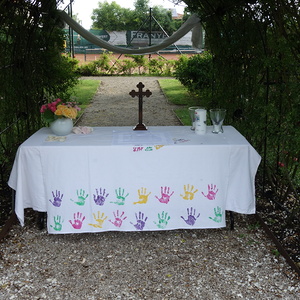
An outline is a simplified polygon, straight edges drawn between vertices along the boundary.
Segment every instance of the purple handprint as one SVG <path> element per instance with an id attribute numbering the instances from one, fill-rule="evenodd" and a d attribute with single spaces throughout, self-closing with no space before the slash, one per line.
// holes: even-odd
<path id="1" fill-rule="evenodd" d="M 143 229 L 148 218 L 146 216 L 144 219 L 144 213 L 140 212 L 139 212 L 138 216 L 137 213 L 135 214 L 137 222 L 138 223 L 134 224 L 131 221 L 130 223 L 138 230 L 143 230 Z"/>
<path id="2" fill-rule="evenodd" d="M 49 199 L 49 201 L 54 205 L 52 206 L 58 207 L 62 206 L 61 205 L 62 200 L 63 196 L 64 195 L 59 193 L 61 192 L 56 190 L 56 194 L 55 195 L 53 191 L 52 190 L 53 200 L 53 201 Z"/>
<path id="3" fill-rule="evenodd" d="M 217 190 L 216 185 L 210 184 L 212 185 L 208 185 L 208 192 L 206 196 L 202 191 L 202 193 L 207 199 L 211 200 L 215 200 L 216 195 L 218 191 L 218 188 Z"/>
<path id="4" fill-rule="evenodd" d="M 78 214 L 74 213 L 74 220 L 73 224 L 71 220 L 69 220 L 69 221 L 74 229 L 81 229 L 84 219 L 85 221 L 85 216 L 82 216 L 82 213 L 78 212 L 76 213 Z"/>
<path id="5" fill-rule="evenodd" d="M 102 192 L 102 190 L 101 187 L 99 192 L 97 188 L 96 191 L 96 196 L 94 193 L 94 202 L 98 205 L 103 206 L 105 201 L 109 194 L 105 194 L 106 192 L 104 188 Z"/>
<path id="6" fill-rule="evenodd" d="M 174 191 L 170 193 L 170 187 L 161 187 L 161 197 L 155 196 L 161 203 L 165 203 L 166 204 L 170 201 L 170 197 L 173 195 Z"/>
<path id="7" fill-rule="evenodd" d="M 117 212 L 113 212 L 115 219 L 114 221 L 110 220 L 109 221 L 117 227 L 119 227 L 120 228 L 123 222 L 127 217 L 125 215 L 123 218 L 124 212 L 124 210 L 121 214 L 120 216 L 119 214 L 119 210 L 115 211 Z"/>
<path id="8" fill-rule="evenodd" d="M 182 216 L 180 217 L 187 223 L 185 224 L 192 225 L 192 227 L 195 223 L 197 219 L 200 215 L 200 212 L 195 218 L 196 210 L 191 207 L 190 210 L 188 207 L 187 211 L 187 215 L 188 215 L 187 219 L 183 219 L 185 218 Z"/>

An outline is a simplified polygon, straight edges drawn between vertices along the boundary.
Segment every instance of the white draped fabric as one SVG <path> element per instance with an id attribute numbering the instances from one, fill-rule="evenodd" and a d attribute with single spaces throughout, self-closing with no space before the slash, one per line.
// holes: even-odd
<path id="1" fill-rule="evenodd" d="M 113 52 L 123 54 L 141 54 L 154 53 L 167 47 L 174 44 L 191 30 L 193 29 L 192 35 L 192 39 L 193 47 L 200 50 L 202 43 L 202 30 L 199 17 L 194 14 L 171 36 L 165 39 L 159 44 L 143 48 L 137 49 L 132 49 L 120 47 L 115 46 L 97 37 L 84 28 L 74 20 L 64 11 L 60 11 L 60 15 L 62 20 L 66 22 L 73 30 L 79 34 L 84 38 L 93 44 Z"/>
<path id="2" fill-rule="evenodd" d="M 70 134 L 64 139 L 55 140 L 47 138 L 52 134 L 49 128 L 42 128 L 21 145 L 18 151 L 8 184 L 16 191 L 15 211 L 22 225 L 24 224 L 24 208 L 30 208 L 48 213 L 48 233 L 72 233 L 114 231 L 169 230 L 181 228 L 188 229 L 225 227 L 225 210 L 248 214 L 255 214 L 255 193 L 254 178 L 261 158 L 255 150 L 240 133 L 230 126 L 224 126 L 224 134 L 213 134 L 210 126 L 205 135 L 197 135 L 188 126 L 152 127 L 147 131 L 134 131 L 129 127 L 96 127 L 91 134 Z"/>

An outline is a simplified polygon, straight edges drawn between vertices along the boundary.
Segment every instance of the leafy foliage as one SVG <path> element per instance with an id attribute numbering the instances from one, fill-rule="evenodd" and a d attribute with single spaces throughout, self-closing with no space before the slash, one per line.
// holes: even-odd
<path id="1" fill-rule="evenodd" d="M 123 8 L 114 1 L 111 4 L 106 1 L 98 3 L 98 8 L 94 9 L 92 17 L 93 23 L 92 27 L 109 31 L 138 30 L 146 31 L 150 30 L 150 24 L 151 24 L 151 31 L 161 31 L 161 28 L 170 35 L 183 24 L 182 23 L 172 19 L 172 15 L 170 11 L 160 6 L 154 6 L 151 10 L 152 17 L 150 22 L 150 11 L 149 0 L 138 0 L 134 2 L 135 9 L 131 10 L 127 8 Z"/>
<path id="2" fill-rule="evenodd" d="M 195 55 L 190 58 L 184 55 L 176 62 L 176 66 L 175 77 L 193 93 L 195 94 L 199 94 L 199 97 L 203 99 L 205 94 L 209 93 L 211 96 L 211 92 L 213 85 L 213 81 L 214 77 L 212 55 L 207 51 L 201 54 Z"/>
<path id="3" fill-rule="evenodd" d="M 90 63 L 84 64 L 78 67 L 77 68 L 77 73 L 84 76 L 111 75 L 149 75 L 168 76 L 172 76 L 175 70 L 175 61 L 163 59 L 159 57 L 157 58 L 152 58 L 148 61 L 145 55 L 126 55 L 127 58 L 122 58 L 114 59 L 111 53 L 107 52 L 101 54 L 99 59 Z"/>
<path id="4" fill-rule="evenodd" d="M 98 2 L 98 8 L 94 9 L 92 17 L 93 23 L 92 27 L 109 31 L 118 31 L 127 30 L 127 26 L 131 27 L 132 21 L 132 14 L 131 9 L 123 8 L 114 1 L 112 3 L 104 2 Z"/>
<path id="5" fill-rule="evenodd" d="M 31 0 L 33 1 L 0 1 L 0 79 L 1 83 L 0 98 L 0 125 L 1 133 L 0 137 L 1 147 L 0 157 L 1 161 L 1 175 L 0 190 L 5 189 L 8 176 L 17 146 L 36 130 L 42 126 L 41 117 L 39 111 L 41 104 L 45 102 L 52 97 L 61 97 L 65 99 L 68 97 L 67 88 L 77 83 L 77 77 L 74 72 L 77 62 L 61 54 L 64 49 L 64 36 L 56 9 L 56 1 Z"/>
<path id="6" fill-rule="evenodd" d="M 300 156 L 300 125 L 299 121 L 300 109 L 299 83 L 300 65 L 300 51 L 299 42 L 300 34 L 299 1 L 269 0 L 254 1 L 216 0 L 212 1 L 184 0 L 190 10 L 197 13 L 202 21 L 206 34 L 206 47 L 212 55 L 212 67 L 206 76 L 208 85 L 211 89 L 211 93 L 206 93 L 208 107 L 217 106 L 226 108 L 228 112 L 226 122 L 233 125 L 242 132 L 255 147 L 263 157 L 261 168 L 262 174 L 273 174 L 267 178 L 265 175 L 262 182 L 264 189 L 270 188 L 279 199 L 283 201 L 282 195 L 292 195 L 298 200 L 293 203 L 293 216 L 299 219 L 300 209 L 300 199 L 299 194 L 300 186 L 298 165 Z M 182 65 L 177 70 L 178 77 L 194 92 L 201 96 L 205 88 L 205 82 L 201 81 L 205 75 L 202 68 L 193 67 L 193 63 L 197 63 L 197 58 L 191 58 L 190 61 L 182 61 Z M 200 80 L 198 87 L 195 83 Z"/>

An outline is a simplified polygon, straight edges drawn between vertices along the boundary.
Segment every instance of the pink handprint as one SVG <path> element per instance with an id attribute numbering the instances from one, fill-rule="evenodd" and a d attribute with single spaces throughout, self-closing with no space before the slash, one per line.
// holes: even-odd
<path id="1" fill-rule="evenodd" d="M 110 220 L 109 221 L 117 227 L 121 228 L 119 227 L 121 227 L 123 222 L 127 217 L 125 215 L 123 218 L 124 212 L 124 210 L 121 214 L 120 216 L 119 214 L 119 210 L 115 211 L 117 212 L 113 212 L 115 219 L 114 221 Z"/>
<path id="2" fill-rule="evenodd" d="M 74 220 L 73 224 L 71 220 L 69 220 L 69 221 L 74 229 L 81 229 L 84 219 L 85 221 L 85 216 L 82 216 L 82 213 L 78 212 L 76 213 L 78 214 L 74 213 Z"/>
<path id="3" fill-rule="evenodd" d="M 207 199 L 211 200 L 215 200 L 216 195 L 218 191 L 218 188 L 217 190 L 216 185 L 210 184 L 212 185 L 208 185 L 208 192 L 206 196 L 202 191 L 202 193 Z"/>
<path id="4" fill-rule="evenodd" d="M 170 187 L 161 187 L 161 197 L 155 196 L 161 203 L 165 203 L 166 204 L 170 201 L 170 197 L 173 195 L 174 191 L 170 193 Z"/>

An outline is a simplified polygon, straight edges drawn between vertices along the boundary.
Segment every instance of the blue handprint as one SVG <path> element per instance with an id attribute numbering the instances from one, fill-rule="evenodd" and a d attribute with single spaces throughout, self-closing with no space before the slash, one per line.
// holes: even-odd
<path id="1" fill-rule="evenodd" d="M 101 187 L 99 192 L 97 188 L 96 191 L 96 196 L 94 193 L 93 197 L 94 195 L 94 201 L 96 204 L 101 206 L 105 204 L 104 203 L 109 194 L 107 192 L 107 195 L 105 189 L 102 190 L 104 191 L 102 191 Z"/>
<path id="2" fill-rule="evenodd" d="M 140 212 L 139 212 L 138 216 L 137 213 L 135 214 L 137 223 L 135 224 L 134 225 L 131 221 L 130 223 L 138 230 L 143 230 L 143 229 L 148 218 L 149 217 L 145 217 L 144 219 L 144 213 Z"/>
<path id="3" fill-rule="evenodd" d="M 52 190 L 53 200 L 53 201 L 49 199 L 49 201 L 54 205 L 52 206 L 59 207 L 60 207 L 62 202 L 63 194 L 61 194 L 59 193 L 61 192 L 56 190 L 56 194 L 55 195 L 53 191 Z"/>
<path id="4" fill-rule="evenodd" d="M 188 215 L 187 219 L 183 219 L 185 218 L 182 216 L 181 217 L 186 223 L 187 224 L 193 226 L 195 223 L 197 219 L 200 215 L 200 213 L 199 213 L 196 218 L 195 216 L 196 214 L 196 210 L 191 207 L 190 210 L 188 207 L 187 211 L 187 215 Z"/>

